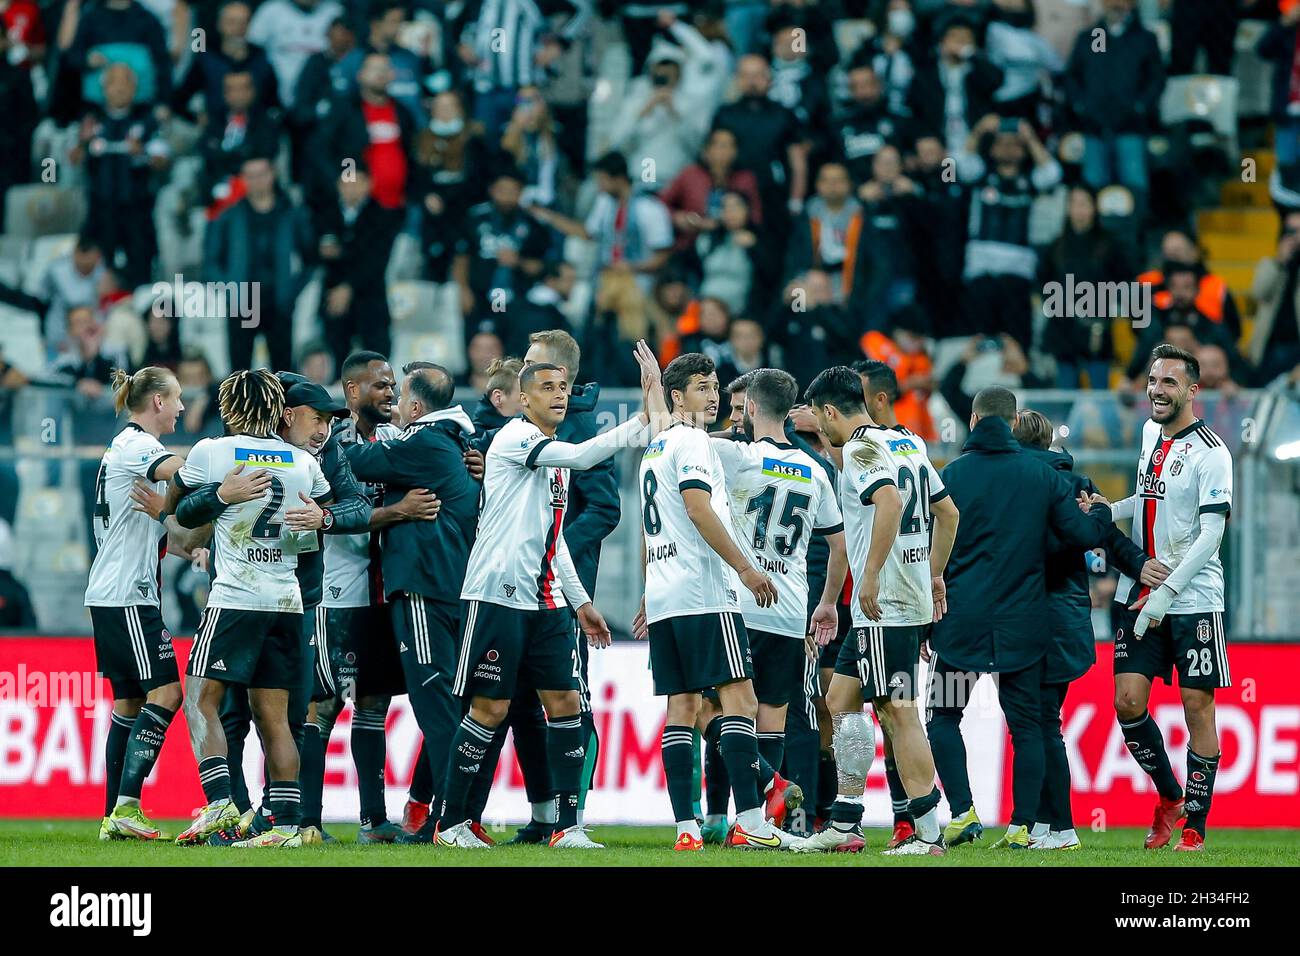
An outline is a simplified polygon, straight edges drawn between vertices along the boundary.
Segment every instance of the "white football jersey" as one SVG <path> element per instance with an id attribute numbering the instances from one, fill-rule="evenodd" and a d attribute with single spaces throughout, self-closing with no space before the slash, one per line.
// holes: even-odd
<path id="1" fill-rule="evenodd" d="M 345 608 L 366 607 L 383 600 L 383 588 L 379 585 L 379 532 L 362 532 L 354 534 L 333 534 L 324 536 L 324 566 L 322 606 L 328 608 Z M 370 441 L 392 440 L 401 436 L 402 430 L 389 423 L 379 423 Z M 359 482 L 371 503 L 377 508 L 383 504 L 383 485 Z M 354 428 L 344 433 L 354 436 L 356 441 L 363 441 Z M 342 442 L 344 437 L 341 433 L 336 440 Z"/>
<path id="2" fill-rule="evenodd" d="M 692 487 L 709 492 L 712 508 L 730 533 L 731 519 L 724 472 L 717 450 L 705 431 L 677 421 L 647 445 L 639 471 L 640 504 L 646 551 L 645 603 L 648 623 L 676 616 L 739 611 L 740 580 L 701 536 L 687 514 L 681 492 Z"/>
<path id="3" fill-rule="evenodd" d="M 555 441 L 522 415 L 507 422 L 494 437 L 485 457 L 485 468 L 477 535 L 470 556 L 461 598 L 529 610 L 550 609 L 583 602 L 566 601 L 565 585 L 576 580 L 562 530 L 569 492 L 570 470 L 566 467 L 542 465 L 537 460 L 542 450 Z"/>
<path id="4" fill-rule="evenodd" d="M 929 557 L 930 504 L 948 496 L 938 472 L 928 459 L 925 441 L 904 428 L 873 425 L 858 428 L 843 448 L 843 467 L 840 490 L 851 576 L 858 580 L 866 566 L 876 507 L 869 500 L 882 485 L 895 485 L 902 501 L 900 530 L 880 572 L 878 601 L 883 619 L 872 622 L 860 606 L 855 590 L 850 599 L 853 627 L 921 625 L 933 622 L 933 604 Z"/>
<path id="5" fill-rule="evenodd" d="M 165 552 L 166 528 L 145 513 L 134 510 L 130 493 L 137 479 L 152 481 L 157 464 L 174 456 L 154 436 L 132 422 L 116 435 L 102 458 L 96 482 L 96 498 L 91 520 L 96 547 L 84 600 L 86 606 L 125 607 L 135 605 L 159 606 L 160 561 Z M 154 481 L 154 490 L 160 494 L 166 493 L 166 483 Z"/>
<path id="6" fill-rule="evenodd" d="M 1164 437 L 1160 423 L 1145 422 L 1137 471 L 1136 497 L 1131 537 L 1135 544 L 1170 568 L 1176 568 L 1200 534 L 1200 515 L 1210 513 L 1230 514 L 1233 492 L 1233 464 L 1231 454 L 1221 439 L 1201 419 L 1169 438 Z M 1173 600 L 1170 614 L 1224 611 L 1224 574 L 1217 551 Z M 1138 582 L 1121 574 L 1116 600 L 1130 606 L 1147 590 Z"/>
<path id="7" fill-rule="evenodd" d="M 725 472 L 734 538 L 754 566 L 768 574 L 776 585 L 778 600 L 772 607 L 760 608 L 748 589 L 740 589 L 740 608 L 747 628 L 799 638 L 806 634 L 808 594 L 807 551 L 812 535 L 843 531 L 843 522 L 836 494 L 823 468 L 798 446 L 764 439 L 750 443 L 715 437 L 712 441 Z"/>
<path id="8" fill-rule="evenodd" d="M 298 553 L 319 548 L 316 531 L 294 533 L 283 526 L 285 510 L 302 507 L 299 492 L 321 501 L 329 496 L 330 487 L 315 456 L 280 439 L 235 435 L 198 441 L 177 475 L 182 485 L 191 489 L 212 481 L 220 481 L 237 464 L 244 463 L 246 472 L 269 470 L 272 490 L 264 497 L 227 507 L 214 524 L 212 552 L 216 577 L 208 601 L 209 606 L 230 609 L 302 613 L 302 599 L 295 572 Z"/>

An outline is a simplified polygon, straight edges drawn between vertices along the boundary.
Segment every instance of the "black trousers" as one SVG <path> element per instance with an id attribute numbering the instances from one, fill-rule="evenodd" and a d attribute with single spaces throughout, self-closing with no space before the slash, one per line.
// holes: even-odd
<path id="1" fill-rule="evenodd" d="M 264 335 L 270 356 L 270 369 L 275 370 L 297 370 L 293 360 L 292 337 L 292 310 L 282 313 L 276 306 L 273 290 L 263 285 L 259 291 L 259 303 L 256 316 L 249 318 L 234 316 L 228 319 L 228 347 L 232 372 L 250 369 L 256 337 L 259 333 Z"/>
<path id="2" fill-rule="evenodd" d="M 458 614 L 459 606 L 436 602 L 416 593 L 402 592 L 393 596 L 390 605 L 394 632 L 411 707 L 424 738 L 422 751 L 432 776 L 436 799 L 443 795 L 436 791 L 444 784 L 452 742 L 462 717 L 461 701 L 451 692 L 456 668 L 460 627 Z"/>
<path id="3" fill-rule="evenodd" d="M 1061 731 L 1061 712 L 1069 687 L 1069 682 L 1050 683 L 1045 681 L 1041 688 L 1041 704 L 1044 762 L 1044 775 L 1039 807 L 1035 822 L 1048 824 L 1052 830 L 1067 830 L 1073 827 L 1071 804 L 1071 779 L 1066 749 Z"/>
<path id="4" fill-rule="evenodd" d="M 1044 782 L 1043 677 L 1046 658 L 1042 658 L 1024 670 L 996 674 L 998 698 L 1012 738 L 1013 756 L 1013 825 L 1032 825 L 1037 818 Z M 960 724 L 962 715 L 980 673 L 952 668 L 937 656 L 930 677 L 928 732 L 937 772 L 954 817 L 967 811 L 973 803 Z"/>
<path id="5" fill-rule="evenodd" d="M 139 202 L 123 203 L 88 194 L 87 219 L 83 231 L 99 243 L 105 263 L 118 269 L 124 288 L 131 289 L 148 283 L 152 276 L 153 260 L 157 250 L 156 234 L 153 217 L 154 197 L 148 197 Z M 116 267 L 115 262 L 120 252 L 123 260 L 123 265 Z"/>
<path id="6" fill-rule="evenodd" d="M 329 293 L 329 289 L 323 289 L 320 316 L 327 343 L 335 358 L 336 368 L 341 369 L 346 358 L 356 347 L 388 355 L 391 349 L 391 318 L 385 294 L 353 299 L 347 312 L 340 316 L 331 316 L 325 312 L 324 302 Z"/>
<path id="7" fill-rule="evenodd" d="M 1237 4 L 1220 0 L 1174 0 L 1171 16 L 1171 44 L 1169 66 L 1169 74 L 1174 76 L 1191 74 L 1195 71 L 1196 55 L 1202 47 L 1206 52 L 1205 72 L 1216 75 L 1231 75 L 1238 19 Z"/>
<path id="8" fill-rule="evenodd" d="M 1005 332 L 1011 335 L 1027 353 L 1030 348 L 1032 337 L 1032 283 L 1027 279 L 1014 275 L 981 275 L 967 282 L 965 297 L 969 333 L 995 337 Z"/>

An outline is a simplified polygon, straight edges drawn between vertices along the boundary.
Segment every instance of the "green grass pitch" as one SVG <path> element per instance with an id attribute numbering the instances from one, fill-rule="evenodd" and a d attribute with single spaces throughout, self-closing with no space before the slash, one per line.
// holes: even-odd
<path id="1" fill-rule="evenodd" d="M 1264 829 L 1210 830 L 1206 852 L 1195 854 L 1142 850 L 1142 830 L 1081 831 L 1083 850 L 1067 852 L 996 851 L 989 848 L 998 835 L 991 830 L 976 844 L 953 848 L 945 858 L 887 858 L 880 855 L 889 834 L 884 830 L 867 830 L 868 849 L 862 854 L 811 855 L 729 850 L 709 846 L 699 854 L 675 854 L 669 849 L 675 832 L 669 827 L 602 826 L 593 828 L 593 837 L 607 845 L 606 851 L 564 852 L 541 847 L 498 847 L 488 851 L 447 850 L 426 846 L 361 846 L 354 843 L 356 825 L 331 825 L 327 829 L 340 843 L 282 851 L 197 847 L 98 840 L 98 821 L 0 821 L 0 866 L 107 867 L 174 866 L 587 866 L 855 866 L 1022 867 L 1089 866 L 1098 867 L 1295 866 L 1300 864 L 1300 830 Z M 511 827 L 492 834 L 498 840 L 509 839 L 515 828 Z M 171 820 L 165 827 L 176 833 L 185 823 Z"/>

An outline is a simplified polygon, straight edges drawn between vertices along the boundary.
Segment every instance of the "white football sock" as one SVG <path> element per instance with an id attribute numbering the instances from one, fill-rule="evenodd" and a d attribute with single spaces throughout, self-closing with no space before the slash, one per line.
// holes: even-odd
<path id="1" fill-rule="evenodd" d="M 682 821 L 677 821 L 676 825 L 678 839 L 684 834 L 689 834 L 696 839 L 701 839 L 701 835 L 698 823 L 693 819 Z"/>

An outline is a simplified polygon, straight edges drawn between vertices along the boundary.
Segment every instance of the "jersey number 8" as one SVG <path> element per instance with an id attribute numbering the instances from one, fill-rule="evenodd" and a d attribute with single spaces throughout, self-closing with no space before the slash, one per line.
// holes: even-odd
<path id="1" fill-rule="evenodd" d="M 643 523 L 645 534 L 649 536 L 657 535 L 662 529 L 662 522 L 658 507 L 654 499 L 658 486 L 657 479 L 653 471 L 646 471 L 643 480 L 643 491 L 645 502 L 643 509 Z"/>

